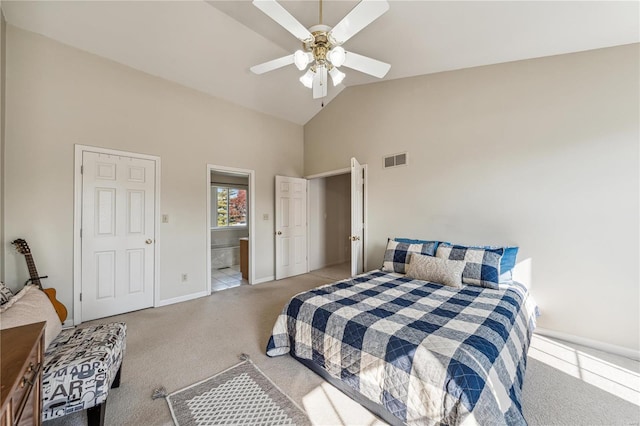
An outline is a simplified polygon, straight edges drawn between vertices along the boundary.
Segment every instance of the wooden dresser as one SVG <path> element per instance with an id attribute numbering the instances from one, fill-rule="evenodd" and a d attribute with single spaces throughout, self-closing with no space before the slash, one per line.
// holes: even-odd
<path id="1" fill-rule="evenodd" d="M 42 408 L 42 368 L 44 357 L 44 336 L 45 322 L 41 322 L 8 329 L 0 331 L 0 357 L 1 369 L 0 373 L 1 387 L 1 407 L 0 426 L 15 426 L 40 425 Z"/>

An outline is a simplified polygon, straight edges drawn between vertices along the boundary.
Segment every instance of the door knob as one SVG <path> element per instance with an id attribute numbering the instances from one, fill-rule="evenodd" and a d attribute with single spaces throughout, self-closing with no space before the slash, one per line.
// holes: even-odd
<path id="1" fill-rule="evenodd" d="M 147 244 L 152 244 L 153 242 L 153 240 L 152 239 L 148 239 L 144 242 Z"/>
<path id="2" fill-rule="evenodd" d="M 281 231 L 277 231 L 276 235 L 277 234 L 278 235 L 282 235 L 282 232 Z"/>

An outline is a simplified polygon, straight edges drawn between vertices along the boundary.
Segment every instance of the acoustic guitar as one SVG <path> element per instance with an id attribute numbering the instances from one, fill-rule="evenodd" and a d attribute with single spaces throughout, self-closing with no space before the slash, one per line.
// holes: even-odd
<path id="1" fill-rule="evenodd" d="M 39 276 L 29 247 L 27 243 L 24 239 L 17 239 L 12 242 L 18 252 L 24 255 L 30 275 L 30 279 L 25 282 L 25 285 L 29 284 L 30 282 L 34 284 L 47 295 L 60 319 L 61 323 L 64 323 L 68 314 L 66 307 L 56 299 L 56 290 L 52 288 L 44 289 L 41 284 L 41 279 L 47 278 L 47 276 Z"/>

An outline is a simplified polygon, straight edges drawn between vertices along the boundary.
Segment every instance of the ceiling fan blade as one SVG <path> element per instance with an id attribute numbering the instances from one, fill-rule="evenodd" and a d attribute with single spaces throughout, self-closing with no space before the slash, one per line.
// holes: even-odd
<path id="1" fill-rule="evenodd" d="M 251 67 L 250 70 L 255 74 L 261 74 L 283 67 L 294 63 L 294 55 L 290 55 L 279 58 L 260 64 Z"/>
<path id="2" fill-rule="evenodd" d="M 368 57 L 351 52 L 346 52 L 345 62 L 344 62 L 343 66 L 374 76 L 380 78 L 384 77 L 390 69 L 391 65 Z"/>
<path id="3" fill-rule="evenodd" d="M 327 96 L 327 70 L 325 66 L 319 66 L 316 71 L 314 76 L 312 88 L 313 90 L 313 98 L 315 99 L 322 98 Z"/>
<path id="4" fill-rule="evenodd" d="M 385 0 L 362 0 L 330 31 L 329 35 L 336 45 L 341 45 L 365 27 L 374 21 L 389 9 L 389 3 Z"/>
<path id="5" fill-rule="evenodd" d="M 313 39 L 313 35 L 297 20 L 285 9 L 278 3 L 274 0 L 253 0 L 253 4 L 272 19 L 275 21 L 300 40 L 304 42 L 305 41 Z"/>

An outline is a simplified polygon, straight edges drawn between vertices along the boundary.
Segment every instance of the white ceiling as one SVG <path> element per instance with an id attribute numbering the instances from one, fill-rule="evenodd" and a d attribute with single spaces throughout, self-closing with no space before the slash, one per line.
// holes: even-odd
<path id="1" fill-rule="evenodd" d="M 8 23 L 214 96 L 303 125 L 321 109 L 321 100 L 312 100 L 311 91 L 297 82 L 301 72 L 291 66 L 258 76 L 249 72 L 249 66 L 292 53 L 301 45 L 295 38 L 247 1 L 4 1 L 1 5 Z M 392 67 L 385 80 L 632 43 L 640 42 L 640 3 L 635 1 L 618 2 L 608 1 L 390 1 L 390 11 L 345 43 L 346 49 L 390 63 Z M 318 1 L 281 1 L 282 5 L 307 27 L 318 23 Z M 338 1 L 324 0 L 323 23 L 333 26 L 358 3 L 352 0 Z M 347 86 L 372 83 L 378 79 L 345 68 L 347 76 L 342 86 L 330 88 L 325 105 Z"/>

